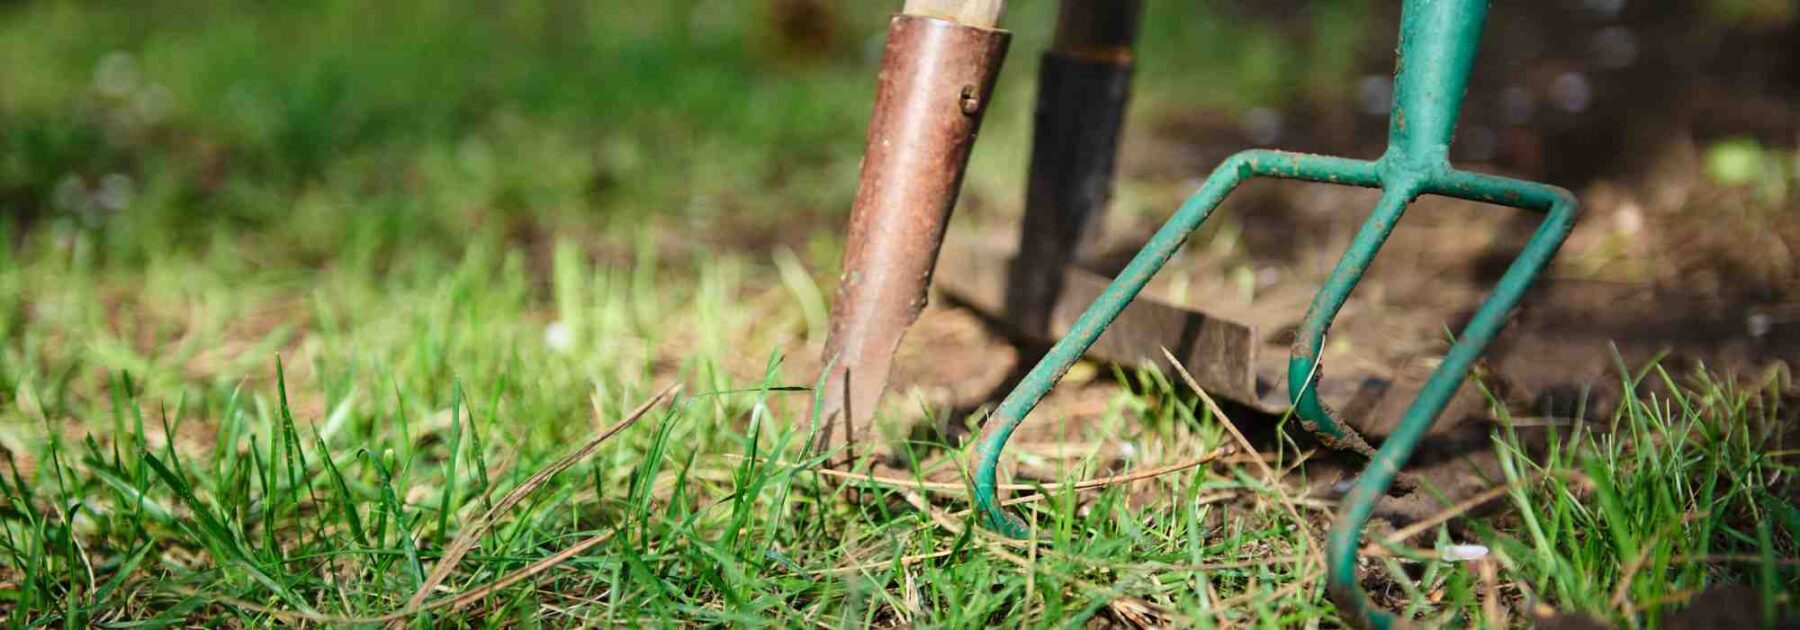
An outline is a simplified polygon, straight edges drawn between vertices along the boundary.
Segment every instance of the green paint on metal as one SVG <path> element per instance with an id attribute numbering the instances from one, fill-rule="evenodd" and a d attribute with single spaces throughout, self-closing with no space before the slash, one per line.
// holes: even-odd
<path id="1" fill-rule="evenodd" d="M 1363 526 L 1433 421 L 1460 387 L 1470 367 L 1504 323 L 1504 319 L 1560 247 L 1579 212 L 1578 201 L 1565 190 L 1548 185 L 1454 170 L 1446 158 L 1488 8 L 1486 0 L 1406 0 L 1403 10 L 1395 94 L 1388 149 L 1378 161 L 1370 161 L 1263 150 L 1243 151 L 1225 160 L 1171 218 L 1000 405 L 984 426 L 972 459 L 976 503 L 989 527 L 1016 538 L 1028 535 L 1027 525 L 1000 505 L 996 492 L 999 455 L 1016 427 L 1237 185 L 1252 176 L 1381 188 L 1384 195 L 1315 298 L 1302 323 L 1289 364 L 1289 393 L 1302 424 L 1328 444 L 1370 455 L 1369 464 L 1346 499 L 1327 539 L 1328 591 L 1346 619 L 1362 627 L 1387 628 L 1396 618 L 1371 606 L 1356 581 L 1356 555 Z M 1412 200 L 1426 194 L 1480 201 L 1546 213 L 1544 221 L 1498 283 L 1378 451 L 1336 418 L 1318 397 L 1319 355 L 1331 323 Z"/>

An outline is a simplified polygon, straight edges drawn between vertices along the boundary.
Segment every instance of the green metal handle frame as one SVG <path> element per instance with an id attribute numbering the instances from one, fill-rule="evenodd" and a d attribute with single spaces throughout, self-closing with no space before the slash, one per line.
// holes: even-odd
<path id="1" fill-rule="evenodd" d="M 1553 186 L 1452 169 L 1446 157 L 1487 10 L 1487 0 L 1406 0 L 1403 8 L 1400 53 L 1388 149 L 1379 160 L 1372 161 L 1264 150 L 1243 151 L 1226 159 L 1179 209 L 996 409 L 975 445 L 971 466 L 975 502 L 989 527 L 1015 538 L 1029 535 L 1027 524 L 1003 508 L 997 496 L 998 459 L 1017 426 L 1238 184 L 1254 176 L 1383 189 L 1383 196 L 1311 304 L 1304 319 L 1289 362 L 1289 395 L 1304 427 L 1330 445 L 1370 455 L 1370 463 L 1347 496 L 1326 541 L 1328 592 L 1346 619 L 1358 626 L 1384 628 L 1394 624 L 1394 616 L 1371 607 L 1356 581 L 1356 562 L 1361 530 L 1428 428 L 1460 387 L 1471 365 L 1504 324 L 1505 318 L 1561 246 L 1580 209 L 1571 193 Z M 1378 451 L 1336 417 L 1316 396 L 1320 350 L 1331 323 L 1409 204 L 1425 193 L 1544 212 L 1546 216 Z"/>

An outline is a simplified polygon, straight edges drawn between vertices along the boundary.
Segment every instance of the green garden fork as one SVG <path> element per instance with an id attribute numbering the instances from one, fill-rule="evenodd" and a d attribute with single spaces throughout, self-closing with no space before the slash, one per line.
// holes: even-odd
<path id="1" fill-rule="evenodd" d="M 1345 618 L 1362 627 L 1386 628 L 1396 619 L 1370 606 L 1356 579 L 1356 555 L 1362 528 L 1424 434 L 1461 385 L 1471 365 L 1503 325 L 1508 314 L 1562 244 L 1579 212 L 1578 200 L 1566 190 L 1549 185 L 1456 170 L 1448 162 L 1448 152 L 1488 8 L 1488 0 L 1404 0 L 1388 149 L 1374 161 L 1263 150 L 1248 150 L 1227 158 L 1159 231 L 1009 395 L 986 422 L 972 457 L 975 501 L 988 526 L 1012 537 L 1028 536 L 1028 526 L 1001 506 L 996 493 L 998 459 L 1016 427 L 1238 184 L 1254 176 L 1379 188 L 1384 191 L 1374 210 L 1315 297 L 1299 329 L 1288 366 L 1288 393 L 1302 425 L 1329 445 L 1369 455 L 1370 462 L 1342 504 L 1327 541 L 1328 591 Z M 1378 452 L 1334 415 L 1316 396 L 1320 353 L 1328 327 L 1412 200 L 1425 193 L 1477 201 L 1546 213 L 1544 220 L 1436 369 Z"/>

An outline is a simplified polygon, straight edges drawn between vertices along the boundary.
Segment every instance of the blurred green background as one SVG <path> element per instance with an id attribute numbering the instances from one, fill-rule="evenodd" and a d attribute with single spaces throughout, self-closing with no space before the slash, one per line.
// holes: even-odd
<path id="1" fill-rule="evenodd" d="M 59 368 L 32 339 L 58 293 L 97 277 L 102 290 L 150 299 L 163 284 L 239 294 L 233 304 L 256 303 L 253 289 L 277 295 L 319 291 L 321 270 L 369 287 L 403 277 L 417 290 L 471 259 L 518 257 L 530 312 L 553 300 L 555 256 L 609 268 L 650 260 L 747 262 L 756 283 L 775 284 L 771 252 L 795 251 L 781 282 L 816 282 L 798 296 L 828 295 L 854 187 L 886 18 L 900 3 L 804 0 L 255 2 L 128 3 L 42 0 L 0 4 L 0 228 L 0 331 L 18 351 L 0 369 L 8 388 Z M 1781 236 L 1747 249 L 1743 238 L 1796 233 L 1794 137 L 1795 60 L 1790 54 L 1797 8 L 1784 0 L 1712 0 L 1702 3 L 1543 0 L 1496 7 L 1465 117 L 1465 142 L 1507 172 L 1582 190 L 1601 177 L 1650 197 L 1593 196 L 1584 226 L 1603 226 L 1562 258 L 1597 275 L 1655 279 L 1662 250 L 1691 251 L 1683 224 L 1705 217 L 1726 254 L 1755 254 L 1737 267 L 1752 292 L 1780 297 L 1799 286 Z M 1120 183 L 1119 215 L 1156 222 L 1223 153 L 1256 143 L 1373 157 L 1379 150 L 1398 2 L 1363 0 L 1150 0 L 1147 5 Z M 1005 224 L 1022 206 L 1037 61 L 1055 22 L 1054 1 L 1014 1 L 1004 22 L 1017 36 L 969 172 L 958 219 Z M 1672 227 L 1625 265 L 1610 251 L 1613 227 L 1645 224 Z M 1668 196 L 1654 190 L 1704 173 L 1730 189 L 1724 196 Z M 141 317 L 82 332 L 61 324 L 72 339 L 158 325 L 152 308 Z M 1667 169 L 1649 160 L 1665 143 L 1701 156 Z M 71 309 L 106 307 L 103 295 L 70 294 Z M 137 336 L 138 354 L 153 355 L 166 331 Z M 167 364 L 148 356 L 104 368 Z M 1682 268 L 1726 269 L 1712 257 Z M 822 307 L 812 304 L 804 316 L 814 330 Z"/>
<path id="2" fill-rule="evenodd" d="M 717 226 L 777 233 L 784 239 L 835 225 L 848 210 L 889 2 L 833 3 L 808 36 L 783 31 L 782 3 L 747 0 L 439 2 L 256 3 L 211 1 L 178 3 L 22 2 L 0 8 L 0 207 L 15 232 L 24 224 L 95 239 L 95 255 L 137 260 L 157 248 L 245 247 L 261 258 L 387 257 L 398 243 L 430 243 L 451 252 L 468 234 L 496 230 L 524 240 L 545 232 L 606 237 L 649 220 L 682 234 Z M 1294 47 L 1278 26 L 1226 18 L 1213 3 L 1159 0 L 1147 8 L 1138 109 L 1274 102 L 1310 85 L 1339 90 L 1353 56 L 1343 53 L 1363 35 L 1360 0 L 1314 1 L 1308 46 Z M 1015 207 L 1021 194 L 1035 60 L 1054 22 L 1054 2 L 1015 2 L 1006 21 L 1018 35 L 972 177 L 973 195 Z"/>

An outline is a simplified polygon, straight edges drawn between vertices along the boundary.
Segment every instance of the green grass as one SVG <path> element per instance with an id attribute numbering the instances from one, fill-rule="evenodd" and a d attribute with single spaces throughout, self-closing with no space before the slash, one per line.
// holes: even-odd
<path id="1" fill-rule="evenodd" d="M 451 614 L 441 606 L 403 617 L 422 624 L 1046 625 L 1100 618 L 1282 627 L 1333 620 L 1317 567 L 1304 560 L 1329 514 L 1329 500 L 1304 496 L 1298 524 L 1255 469 L 1219 463 L 1031 506 L 1039 544 L 1013 544 L 982 533 L 953 494 L 857 490 L 819 474 L 807 444 L 812 354 L 856 169 L 873 68 L 862 47 L 880 29 L 880 6 L 846 10 L 838 54 L 809 64 L 778 61 L 753 18 L 699 18 L 717 3 L 544 2 L 441 4 L 417 1 L 269 6 L 210 1 L 157 7 L 47 1 L 0 6 L 0 63 L 30 71 L 0 73 L 0 210 L 0 311 L 0 614 L 13 626 L 277 625 L 307 620 L 365 621 L 399 612 L 459 536 L 508 493 L 670 383 L 685 389 L 507 510 L 427 601 L 432 606 L 481 589 L 580 542 L 592 547 Z M 1608 423 L 1568 434 L 1535 460 L 1509 432 L 1495 440 L 1519 478 L 1508 517 L 1456 529 L 1493 549 L 1502 602 L 1522 624 L 1532 603 L 1642 625 L 1710 583 L 1743 582 L 1785 607 L 1800 590 L 1791 476 L 1780 381 L 1735 383 L 1650 371 L 1663 387 L 1631 399 Z M 1280 80 L 1303 69 L 1328 77 L 1354 39 L 1357 2 L 1324 3 L 1320 50 L 1286 51 L 1271 31 L 1202 19 L 1217 7 L 1153 1 L 1138 108 L 1148 113 L 1198 102 L 1235 108 L 1322 88 Z M 1226 444 L 1220 426 L 1185 393 L 1151 373 L 1125 373 L 1098 430 L 1131 437 L 1146 466 L 1198 458 Z M 968 184 L 971 212 L 1017 211 L 1034 51 L 1048 29 L 1024 27 Z M 1483 581 L 1471 563 L 1370 560 L 1365 568 L 1377 596 L 1432 621 L 1483 620 Z M 1048 25 L 1051 3 L 1016 3 L 1015 23 Z M 1100 475 L 1091 451 L 1058 468 L 1067 480 Z"/>
<path id="2" fill-rule="evenodd" d="M 1329 614 L 1316 568 L 1299 560 L 1230 565 L 1305 554 L 1303 531 L 1322 531 L 1323 513 L 1298 528 L 1250 468 L 1211 467 L 1170 475 L 1134 489 L 1162 499 L 1134 508 L 1124 487 L 1037 509 L 1041 548 L 1016 548 L 975 532 L 964 516 L 940 525 L 893 494 L 850 494 L 818 476 L 805 453 L 805 374 L 790 374 L 769 354 L 761 377 L 739 379 L 728 366 L 750 338 L 803 325 L 789 307 L 778 324 L 749 314 L 755 271 L 704 258 L 687 265 L 646 262 L 636 274 L 577 261 L 553 277 L 586 280 L 550 289 L 581 316 L 558 315 L 576 329 L 566 350 L 546 345 L 540 313 L 549 307 L 518 259 L 491 247 L 474 249 L 456 265 L 378 280 L 364 273 L 324 273 L 303 304 L 269 307 L 273 321 L 309 321 L 309 332 L 272 332 L 252 340 L 229 376 L 196 377 L 180 351 L 137 357 L 129 339 L 145 332 L 105 326 L 99 279 L 50 260 L 10 269 L 9 280 L 34 288 L 32 309 L 56 309 L 67 326 L 28 325 L 9 341 L 9 365 L 70 366 L 26 375 L 11 387 L 5 529 L 0 548 L 12 621 L 74 624 L 135 621 L 260 624 L 310 615 L 359 619 L 399 611 L 448 542 L 501 495 L 667 383 L 684 382 L 687 391 L 530 495 L 481 541 L 437 598 L 479 587 L 590 535 L 612 536 L 552 571 L 477 603 L 478 619 L 620 622 L 649 618 L 707 623 L 915 623 L 965 626 L 1011 620 L 1079 619 L 1140 601 L 1168 620 L 1199 623 L 1255 620 L 1286 626 Z M 1770 446 L 1779 427 L 1776 392 L 1703 381 L 1632 399 L 1609 423 L 1552 443 L 1542 476 L 1511 493 L 1516 523 L 1474 526 L 1499 562 L 1509 607 L 1531 602 L 1611 617 L 1654 613 L 1707 584 L 1737 580 L 1784 598 L 1800 589 L 1791 559 L 1800 522 L 1776 477 L 1794 472 Z M 1194 415 L 1193 399 L 1146 375 L 1119 393 L 1112 419 L 1167 462 L 1193 457 L 1223 444 L 1213 418 Z M 1370 565 L 1387 598 L 1415 602 L 1412 613 L 1448 622 L 1480 615 L 1479 580 L 1467 563 L 1419 562 L 1400 580 Z M 171 273 L 198 283 L 145 312 L 248 314 L 256 298 L 231 287 L 266 284 L 261 276 L 211 281 L 163 267 L 103 274 L 153 295 L 173 291 Z M 1536 473 L 1515 438 L 1496 437 L 1516 478 Z M 1632 564 L 1637 565 L 1622 608 L 1610 599 Z M 102 360 L 141 366 L 133 371 L 91 372 Z M 949 514 L 965 507 L 950 497 L 936 508 Z"/>

